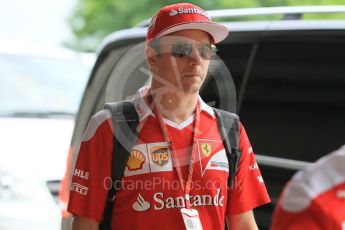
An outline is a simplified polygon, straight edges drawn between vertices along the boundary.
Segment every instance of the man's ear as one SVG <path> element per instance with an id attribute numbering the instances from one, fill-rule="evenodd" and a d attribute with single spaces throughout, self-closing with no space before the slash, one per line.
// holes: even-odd
<path id="1" fill-rule="evenodd" d="M 153 48 L 149 46 L 148 45 L 145 49 L 145 53 L 147 61 L 149 65 L 152 70 L 155 69 L 156 64 L 157 60 L 157 54 Z"/>

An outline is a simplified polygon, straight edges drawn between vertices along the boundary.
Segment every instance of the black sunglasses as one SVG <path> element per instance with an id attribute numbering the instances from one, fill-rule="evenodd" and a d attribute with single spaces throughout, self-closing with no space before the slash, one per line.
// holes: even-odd
<path id="1" fill-rule="evenodd" d="M 174 57 L 178 58 L 182 58 L 186 56 L 190 56 L 193 50 L 193 45 L 192 43 L 182 42 L 178 42 L 173 44 L 172 45 L 172 50 L 171 52 Z M 203 59 L 210 60 L 216 55 L 217 49 L 215 45 L 210 44 L 206 44 L 196 43 L 197 51 L 198 49 L 199 54 Z"/>

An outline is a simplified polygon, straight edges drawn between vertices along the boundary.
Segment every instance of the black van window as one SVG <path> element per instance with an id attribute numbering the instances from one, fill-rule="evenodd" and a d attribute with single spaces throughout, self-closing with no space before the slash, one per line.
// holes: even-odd
<path id="1" fill-rule="evenodd" d="M 273 38 L 265 39 L 260 43 L 245 93 L 240 113 L 241 119 L 245 126 L 255 151 L 258 154 L 312 162 L 324 155 L 338 148 L 345 143 L 345 36 L 339 37 L 329 35 L 321 37 L 305 37 L 301 36 Z"/>

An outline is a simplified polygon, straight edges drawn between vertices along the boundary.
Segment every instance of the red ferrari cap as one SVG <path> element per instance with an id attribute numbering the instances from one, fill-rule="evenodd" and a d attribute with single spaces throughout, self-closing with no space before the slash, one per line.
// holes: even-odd
<path id="1" fill-rule="evenodd" d="M 224 26 L 217 23 L 213 22 L 206 12 L 198 6 L 188 3 L 176 3 L 178 4 L 169 5 L 164 7 L 160 9 L 157 13 L 152 19 L 150 23 L 146 37 L 147 45 L 153 39 L 178 31 L 188 29 L 197 29 L 202 30 L 208 33 L 212 36 L 215 43 L 217 43 L 223 40 L 228 36 L 229 30 Z"/>

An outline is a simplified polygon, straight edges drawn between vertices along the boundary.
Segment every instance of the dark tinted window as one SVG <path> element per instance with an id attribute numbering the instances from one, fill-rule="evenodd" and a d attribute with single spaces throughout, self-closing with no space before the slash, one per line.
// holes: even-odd
<path id="1" fill-rule="evenodd" d="M 266 155 L 308 161 L 314 161 L 323 155 L 338 148 L 345 142 L 345 38 L 328 35 L 323 37 L 305 37 L 271 38 L 264 40 L 260 43 L 258 51 L 244 96 L 243 103 L 241 107 L 240 116 L 245 126 L 256 153 Z"/>

